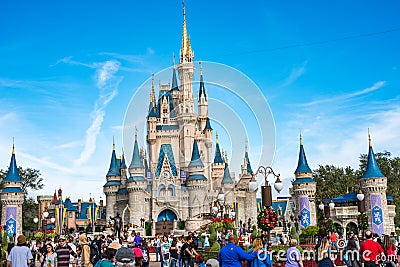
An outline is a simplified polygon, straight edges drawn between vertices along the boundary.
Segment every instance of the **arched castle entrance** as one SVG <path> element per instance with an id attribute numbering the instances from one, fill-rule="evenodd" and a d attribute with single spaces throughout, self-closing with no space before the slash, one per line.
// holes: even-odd
<path id="1" fill-rule="evenodd" d="M 175 222 L 177 220 L 177 216 L 174 211 L 173 211 L 169 209 L 164 209 L 166 210 L 161 211 L 158 216 L 157 218 L 156 227 L 156 234 L 165 235 L 169 235 L 174 226 L 174 220 Z"/>

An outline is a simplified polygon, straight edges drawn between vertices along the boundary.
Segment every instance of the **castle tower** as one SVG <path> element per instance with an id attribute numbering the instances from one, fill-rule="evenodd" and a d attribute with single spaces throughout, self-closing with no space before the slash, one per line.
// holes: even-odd
<path id="1" fill-rule="evenodd" d="M 25 197 L 25 193 L 22 188 L 22 181 L 18 173 L 18 169 L 15 156 L 14 143 L 12 149 L 12 154 L 10 163 L 6 178 L 3 180 L 4 186 L 0 194 L 2 207 L 1 224 L 6 226 L 6 230 L 11 237 L 14 234 L 18 235 L 22 234 L 22 206 Z"/>
<path id="2" fill-rule="evenodd" d="M 222 156 L 218 140 L 218 133 L 216 133 L 216 146 L 214 160 L 212 164 L 212 181 L 211 185 L 213 190 L 215 190 L 221 187 L 221 183 L 225 168 L 225 163 Z"/>
<path id="3" fill-rule="evenodd" d="M 202 72 L 202 67 L 200 67 L 200 84 L 198 100 L 198 113 L 199 117 L 198 119 L 199 123 L 199 127 L 201 130 L 205 129 L 206 124 L 208 117 L 208 102 L 207 98 L 206 91 L 204 84 Z"/>
<path id="4" fill-rule="evenodd" d="M 117 193 L 121 184 L 120 167 L 117 160 L 114 141 L 113 142 L 113 146 L 110 165 L 109 169 L 106 176 L 107 181 L 105 185 L 103 187 L 103 191 L 106 196 L 106 212 L 107 216 L 111 216 L 113 217 L 115 216 L 117 212 L 115 208 L 116 207 L 117 199 Z"/>
<path id="5" fill-rule="evenodd" d="M 316 191 L 316 183 L 312 177 L 312 172 L 307 162 L 302 141 L 302 136 L 300 133 L 300 148 L 297 168 L 294 173 L 295 175 L 295 179 L 292 183 L 293 187 L 292 189 L 295 201 L 296 207 L 296 217 L 300 216 L 300 221 L 299 223 L 301 227 L 304 227 L 317 224 L 316 211 L 315 195 Z"/>
<path id="6" fill-rule="evenodd" d="M 195 216 L 200 214 L 205 211 L 203 206 L 205 197 L 206 185 L 207 179 L 204 175 L 204 165 L 200 157 L 197 141 L 195 139 L 193 143 L 192 155 L 190 163 L 188 167 L 189 171 L 189 176 L 187 180 L 187 186 L 189 190 L 189 201 L 188 205 L 189 209 L 189 218 L 193 218 Z"/>
<path id="7" fill-rule="evenodd" d="M 388 212 L 386 191 L 387 187 L 387 179 L 381 171 L 377 163 L 373 150 L 370 136 L 368 132 L 369 143 L 369 147 L 366 170 L 361 180 L 361 189 L 365 195 L 365 203 L 366 213 L 369 219 L 368 222 L 368 229 L 379 235 L 388 234 L 395 231 L 394 219 L 390 220 Z"/>

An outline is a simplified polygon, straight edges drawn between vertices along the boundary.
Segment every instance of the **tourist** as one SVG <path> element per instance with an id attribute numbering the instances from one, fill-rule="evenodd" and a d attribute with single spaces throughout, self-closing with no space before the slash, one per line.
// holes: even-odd
<path id="1" fill-rule="evenodd" d="M 354 238 L 350 238 L 347 243 L 345 255 L 344 255 L 346 259 L 346 265 L 349 267 L 361 267 L 361 260 L 359 250 L 359 246 Z"/>
<path id="2" fill-rule="evenodd" d="M 115 265 L 117 267 L 133 267 L 134 265 L 134 263 L 135 257 L 133 252 L 132 249 L 125 247 L 120 247 L 122 248 L 118 249 L 115 255 L 116 262 Z"/>
<path id="3" fill-rule="evenodd" d="M 12 248 L 7 258 L 7 266 L 12 267 L 28 267 L 33 259 L 33 257 L 30 248 L 26 246 L 26 239 L 24 235 L 19 235 L 17 238 L 17 245 L 13 247 Z"/>
<path id="4" fill-rule="evenodd" d="M 194 265 L 193 261 L 194 255 L 198 254 L 197 253 L 193 248 L 191 245 L 192 243 L 193 242 L 191 237 L 187 237 L 186 240 L 182 246 L 181 251 L 181 256 L 183 264 L 184 267 L 189 267 Z"/>
<path id="5" fill-rule="evenodd" d="M 171 246 L 169 250 L 170 254 L 170 267 L 176 267 L 178 260 L 178 252 L 177 241 L 175 240 L 173 240 Z"/>
<path id="6" fill-rule="evenodd" d="M 50 244 L 46 246 L 47 251 L 48 252 L 40 256 L 39 262 L 44 265 L 42 266 L 49 267 L 56 267 L 57 259 L 57 255 L 54 251 L 52 246 Z"/>
<path id="7" fill-rule="evenodd" d="M 241 261 L 245 260 L 250 261 L 254 260 L 258 255 L 264 251 L 260 249 L 261 250 L 255 251 L 251 253 L 247 253 L 240 247 L 236 245 L 237 240 L 236 236 L 232 234 L 232 235 L 229 236 L 228 243 L 219 251 L 218 256 L 219 266 L 224 267 L 240 267 L 242 266 Z"/>
<path id="8" fill-rule="evenodd" d="M 159 235 L 156 235 L 154 242 L 156 247 L 156 260 L 157 262 L 162 261 L 161 258 L 162 260 L 161 251 L 161 239 Z"/>
<path id="9" fill-rule="evenodd" d="M 208 235 L 206 234 L 204 238 L 203 247 L 203 249 L 205 249 L 210 246 Z"/>
<path id="10" fill-rule="evenodd" d="M 170 244 L 167 236 L 163 236 L 163 239 L 161 245 L 161 262 L 162 262 L 161 266 L 165 266 L 164 267 L 169 265 L 169 252 Z"/>
<path id="11" fill-rule="evenodd" d="M 136 237 L 135 232 L 136 231 L 132 231 L 130 235 L 129 235 L 127 239 L 128 245 L 128 247 L 133 247 L 134 245 L 135 235 Z"/>
<path id="12" fill-rule="evenodd" d="M 334 231 L 333 231 L 330 236 L 331 245 L 335 248 L 337 253 L 339 252 L 339 249 L 337 241 L 338 241 L 338 234 Z"/>
<path id="13" fill-rule="evenodd" d="M 249 249 L 248 253 L 252 253 L 262 249 L 263 253 L 251 261 L 247 261 L 247 267 L 272 267 L 272 263 L 271 254 L 266 251 L 262 242 L 261 238 L 255 238 L 253 241 L 252 247 Z"/>
<path id="14" fill-rule="evenodd" d="M 397 263 L 396 254 L 396 247 L 394 244 L 394 240 L 389 237 L 388 235 L 384 235 L 383 242 L 383 247 L 387 262 L 391 264 L 393 266 L 395 266 L 395 263 Z"/>
<path id="15" fill-rule="evenodd" d="M 140 232 L 136 233 L 136 234 L 134 238 L 134 244 L 136 247 L 140 247 L 142 244 L 143 239 L 140 235 Z"/>
<path id="16" fill-rule="evenodd" d="M 114 267 L 115 257 L 116 251 L 113 249 L 107 248 L 102 254 L 102 259 L 97 262 L 94 267 Z"/>
<path id="17" fill-rule="evenodd" d="M 142 247 L 141 248 L 143 257 L 142 262 L 142 267 L 147 267 L 149 266 L 150 256 L 148 248 L 147 241 L 143 241 L 142 243 Z"/>
<path id="18" fill-rule="evenodd" d="M 79 242 L 82 247 L 81 260 L 81 266 L 86 267 L 93 267 L 93 265 L 90 261 L 90 246 L 88 240 L 88 239 L 85 233 L 81 233 L 79 237 Z"/>
<path id="19" fill-rule="evenodd" d="M 182 260 L 181 249 L 183 245 L 184 241 L 184 237 L 183 235 L 177 238 L 178 257 L 178 267 L 182 267 Z"/>
<path id="20" fill-rule="evenodd" d="M 317 257 L 318 259 L 317 264 L 318 262 L 318 267 L 333 267 L 334 265 L 330 257 L 330 255 L 329 251 L 331 246 L 331 242 L 326 238 L 321 239 L 321 243 L 318 249 L 318 253 Z"/>
<path id="21" fill-rule="evenodd" d="M 71 254 L 74 258 L 75 259 L 76 258 L 76 254 L 73 250 L 66 242 L 66 237 L 63 235 L 61 235 L 58 240 L 59 244 L 56 246 L 55 251 L 57 255 L 57 261 L 58 267 L 69 267 L 70 260 L 70 256 Z"/>
<path id="22" fill-rule="evenodd" d="M 292 238 L 289 243 L 290 247 L 287 251 L 286 256 L 287 260 L 285 266 L 286 267 L 303 267 L 303 263 L 299 249 L 298 249 L 295 247 L 299 244 L 298 243 L 297 239 Z"/>
<path id="23" fill-rule="evenodd" d="M 137 247 L 133 247 L 135 248 L 132 248 L 133 253 L 134 251 L 135 261 L 135 266 L 137 266 L 141 267 L 142 265 L 143 254 L 141 248 Z"/>
<path id="24" fill-rule="evenodd" d="M 68 239 L 68 243 L 67 243 L 72 249 L 76 254 L 76 246 L 73 241 L 73 237 L 71 235 Z M 68 266 L 72 267 L 74 262 L 75 262 L 75 260 L 73 256 L 71 254 L 70 257 L 70 265 Z"/>
<path id="25" fill-rule="evenodd" d="M 378 242 L 374 241 L 373 240 L 373 235 L 371 231 L 367 230 L 365 233 L 365 236 L 366 240 L 360 244 L 360 254 L 364 263 L 364 267 L 376 267 L 378 266 L 378 262 L 383 255 L 384 257 L 384 252 L 382 247 Z"/>
<path id="26" fill-rule="evenodd" d="M 77 267 L 81 266 L 81 259 L 82 251 L 82 247 L 81 245 L 77 245 L 76 248 L 76 258 L 74 260 L 75 265 L 73 265 L 73 267 Z"/>

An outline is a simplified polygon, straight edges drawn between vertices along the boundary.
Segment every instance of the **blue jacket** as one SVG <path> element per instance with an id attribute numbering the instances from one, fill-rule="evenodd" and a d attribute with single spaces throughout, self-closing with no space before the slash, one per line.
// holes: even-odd
<path id="1" fill-rule="evenodd" d="M 222 267 L 240 267 L 242 266 L 241 261 L 244 260 L 250 261 L 254 260 L 257 256 L 259 252 L 256 251 L 252 253 L 246 253 L 242 248 L 231 243 L 229 243 L 221 249 L 218 255 L 219 266 Z"/>
<path id="2" fill-rule="evenodd" d="M 252 261 L 248 261 L 247 263 L 247 267 L 272 267 L 273 262 L 272 259 L 272 254 L 270 253 L 265 252 L 265 248 L 264 250 L 263 248 L 264 252 L 260 254 Z M 249 253 L 253 250 L 249 248 L 248 253 Z"/>

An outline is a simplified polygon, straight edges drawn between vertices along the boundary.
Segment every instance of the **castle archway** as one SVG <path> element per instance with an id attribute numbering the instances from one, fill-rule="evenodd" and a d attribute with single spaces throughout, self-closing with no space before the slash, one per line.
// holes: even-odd
<path id="1" fill-rule="evenodd" d="M 169 235 L 174 226 L 174 220 L 175 222 L 177 220 L 177 216 L 174 211 L 173 211 L 169 209 L 165 209 L 158 214 L 156 225 L 156 234 L 165 235 Z"/>

